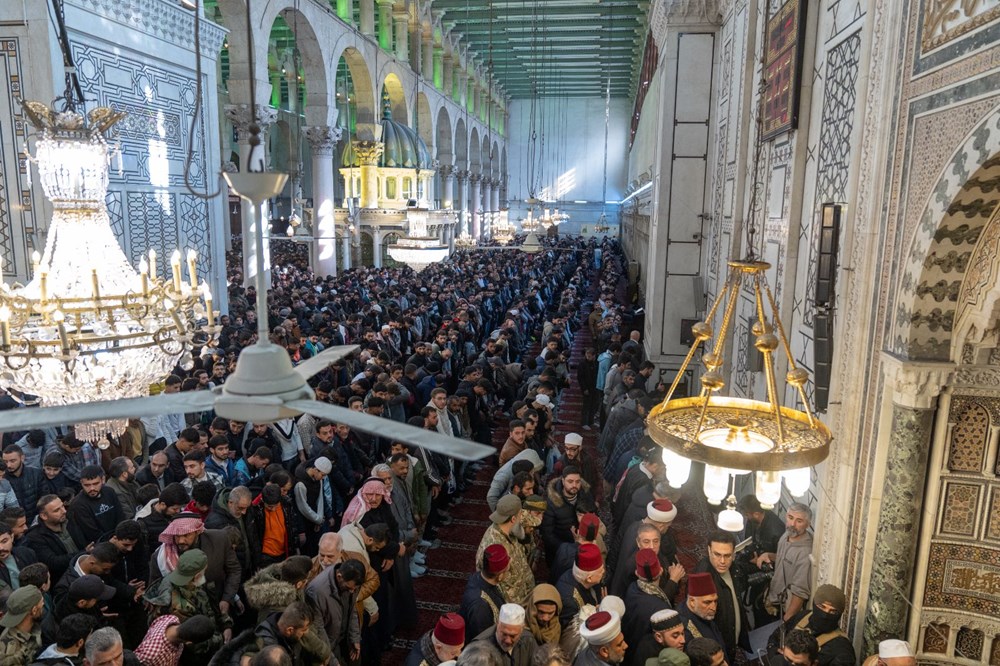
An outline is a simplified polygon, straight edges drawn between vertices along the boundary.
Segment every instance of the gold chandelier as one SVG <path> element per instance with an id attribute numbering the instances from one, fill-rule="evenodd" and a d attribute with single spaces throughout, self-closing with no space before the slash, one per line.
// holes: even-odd
<path id="1" fill-rule="evenodd" d="M 24 112 L 37 131 L 35 156 L 26 153 L 27 160 L 37 165 L 42 189 L 54 208 L 43 254 L 32 253 L 32 280 L 26 285 L 0 285 L 0 383 L 55 405 L 144 396 L 152 383 L 162 380 L 191 348 L 197 334 L 199 345 L 218 332 L 208 284 L 198 284 L 196 252 L 188 251 L 186 258 L 188 280 L 183 279 L 181 252 L 177 249 L 169 259 L 170 276 L 158 276 L 156 252 L 152 250 L 140 260 L 138 272 L 131 266 L 112 231 L 105 202 L 111 149 L 103 135 L 125 115 L 105 107 L 95 108 L 85 117 L 70 103 L 59 112 L 37 102 L 23 102 Z M 77 425 L 77 438 L 98 443 L 125 430 L 125 419 L 110 419 Z M 204 316 L 208 325 L 199 329 L 197 322 Z"/>
<path id="2" fill-rule="evenodd" d="M 809 376 L 806 370 L 796 366 L 765 272 L 771 265 L 752 258 L 729 262 L 730 271 L 726 282 L 704 320 L 692 326 L 694 340 L 663 402 L 652 410 L 647 419 L 648 434 L 664 448 L 663 456 L 670 485 L 678 489 L 687 481 L 692 460 L 706 464 L 704 491 L 710 502 L 720 504 L 729 493 L 730 477 L 756 471 L 756 494 L 762 505 L 771 507 L 779 501 L 782 478 L 792 494 L 802 496 L 809 487 L 809 467 L 822 462 L 828 455 L 832 433 L 812 412 L 805 389 Z M 766 401 L 720 395 L 727 383 L 722 373 L 724 347 L 731 328 L 736 305 L 744 288 L 753 292 L 756 318 L 751 329 L 755 337 L 754 346 L 762 354 L 767 396 Z M 706 370 L 700 378 L 701 392 L 695 397 L 673 399 L 674 392 L 701 345 L 706 347 L 701 360 Z M 802 410 L 782 405 L 775 370 L 774 352 L 781 346 L 789 366 L 784 380 L 794 388 L 802 404 Z M 716 338 L 710 322 L 725 300 L 721 331 Z"/>

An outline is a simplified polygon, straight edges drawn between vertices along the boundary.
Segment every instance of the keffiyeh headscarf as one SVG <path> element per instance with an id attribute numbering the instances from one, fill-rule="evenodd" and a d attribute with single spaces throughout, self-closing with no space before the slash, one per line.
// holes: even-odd
<path id="1" fill-rule="evenodd" d="M 164 577 L 176 568 L 179 557 L 174 537 L 194 533 L 200 535 L 205 531 L 204 522 L 196 517 L 179 517 L 172 520 L 160 535 L 159 540 L 161 544 L 157 554 L 157 563 Z"/>
<path id="2" fill-rule="evenodd" d="M 352 523 L 357 523 L 367 512 L 369 508 L 367 502 L 363 496 L 367 494 L 377 494 L 381 495 L 385 503 L 392 504 L 390 490 L 381 479 L 370 479 L 363 484 L 361 488 L 349 504 L 343 515 L 343 524 Z"/>

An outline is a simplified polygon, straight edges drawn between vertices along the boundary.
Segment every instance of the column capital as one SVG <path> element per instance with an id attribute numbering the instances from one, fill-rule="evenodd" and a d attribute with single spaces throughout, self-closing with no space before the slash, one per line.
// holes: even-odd
<path id="1" fill-rule="evenodd" d="M 949 363 L 912 361 L 902 359 L 888 352 L 882 352 L 882 370 L 887 383 L 891 387 L 893 403 L 905 408 L 924 410 L 933 409 L 943 388 L 950 380 L 954 372 L 955 366 Z"/>
<path id="2" fill-rule="evenodd" d="M 470 182 L 477 184 L 481 182 L 483 177 L 481 173 L 474 172 L 470 172 L 469 177 Z"/>
<path id="3" fill-rule="evenodd" d="M 304 135 L 309 144 L 314 156 L 332 155 L 342 135 L 342 128 L 333 126 L 308 126 L 304 128 Z"/>
<path id="4" fill-rule="evenodd" d="M 464 183 L 468 180 L 470 176 L 470 172 L 467 170 L 456 170 L 455 175 L 460 184 Z"/>
<path id="5" fill-rule="evenodd" d="M 377 163 L 384 149 L 384 144 L 379 141 L 354 141 L 352 145 L 355 152 L 362 166 L 377 166 Z"/>
<path id="6" fill-rule="evenodd" d="M 269 128 L 277 119 L 277 109 L 267 105 L 255 105 L 255 112 L 252 112 L 249 104 L 229 104 L 224 107 L 224 115 L 234 126 L 238 133 L 238 143 L 245 143 L 249 141 L 250 133 L 250 126 L 256 122 L 260 130 L 261 141 L 263 142 Z"/>
<path id="7" fill-rule="evenodd" d="M 441 164 L 438 168 L 438 172 L 442 178 L 447 178 L 451 176 L 455 171 L 454 167 L 449 164 Z"/>

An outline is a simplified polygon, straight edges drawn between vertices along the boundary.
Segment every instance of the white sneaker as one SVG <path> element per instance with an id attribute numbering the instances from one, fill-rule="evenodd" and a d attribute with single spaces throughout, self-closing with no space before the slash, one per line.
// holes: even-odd
<path id="1" fill-rule="evenodd" d="M 418 578 L 422 576 L 426 573 L 426 568 L 413 564 L 411 564 L 410 569 L 410 573 L 412 578 Z"/>
<path id="2" fill-rule="evenodd" d="M 426 565 L 426 558 L 424 554 L 418 552 L 412 557 L 412 561 L 418 565 Z"/>

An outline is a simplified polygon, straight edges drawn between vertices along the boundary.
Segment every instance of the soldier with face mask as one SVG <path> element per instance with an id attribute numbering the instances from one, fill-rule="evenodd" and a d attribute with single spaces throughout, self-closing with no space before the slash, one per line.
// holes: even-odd
<path id="1" fill-rule="evenodd" d="M 786 634 L 795 629 L 807 630 L 816 640 L 819 646 L 819 666 L 853 666 L 856 662 L 856 655 L 851 641 L 839 627 L 840 621 L 846 606 L 846 597 L 843 591 L 835 586 L 827 584 L 818 587 L 813 596 L 811 609 L 802 611 L 785 623 L 784 630 Z M 770 656 L 779 655 L 783 647 L 781 643 L 780 629 L 771 636 L 768 645 L 768 652 Z"/>

